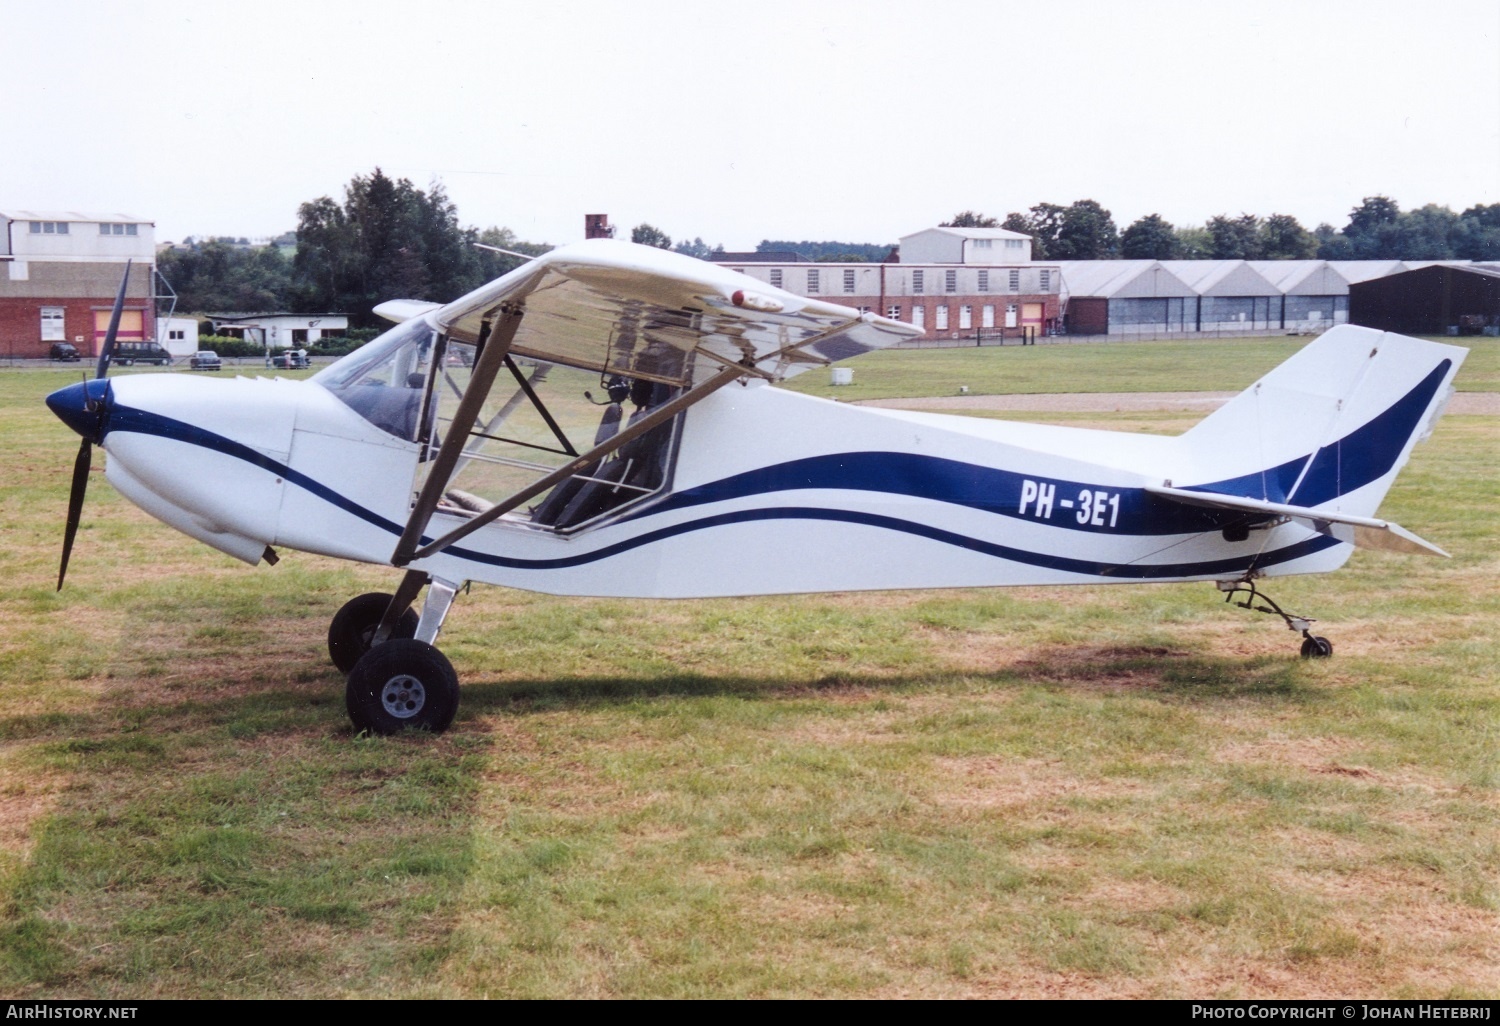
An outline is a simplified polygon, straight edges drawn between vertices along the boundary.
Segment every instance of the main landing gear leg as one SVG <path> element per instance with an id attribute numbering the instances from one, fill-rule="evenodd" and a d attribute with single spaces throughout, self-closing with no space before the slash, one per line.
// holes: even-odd
<path id="1" fill-rule="evenodd" d="M 1326 637 L 1311 635 L 1311 625 L 1316 621 L 1312 618 L 1295 616 L 1286 612 L 1272 599 L 1257 589 L 1253 580 L 1242 580 L 1216 581 L 1217 588 L 1226 595 L 1225 602 L 1231 602 L 1236 594 L 1244 593 L 1247 597 L 1242 601 L 1233 603 L 1240 607 L 1280 616 L 1290 630 L 1300 632 L 1303 639 L 1300 652 L 1302 658 L 1327 658 L 1333 655 L 1333 646 Z M 1265 604 L 1256 605 L 1257 600 Z"/>
<path id="2" fill-rule="evenodd" d="M 440 733 L 451 724 L 458 706 L 459 684 L 450 662 L 433 646 L 460 585 L 413 571 L 407 573 L 396 595 L 391 597 L 384 610 L 380 627 L 389 619 L 399 625 L 414 620 L 409 635 L 393 630 L 391 640 L 378 644 L 379 632 L 374 633 L 373 644 L 350 669 L 346 689 L 346 705 L 355 729 L 385 736 L 410 728 Z M 408 607 L 423 582 L 429 586 L 420 617 L 416 617 Z"/>

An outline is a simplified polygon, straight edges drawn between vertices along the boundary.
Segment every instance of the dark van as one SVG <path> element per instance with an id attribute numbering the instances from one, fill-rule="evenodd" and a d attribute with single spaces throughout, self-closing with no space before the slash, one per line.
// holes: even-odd
<path id="1" fill-rule="evenodd" d="M 173 358 L 166 350 L 155 342 L 135 341 L 120 341 L 116 343 L 112 361 L 125 366 L 130 366 L 136 363 L 154 364 L 159 366 L 171 364 Z"/>

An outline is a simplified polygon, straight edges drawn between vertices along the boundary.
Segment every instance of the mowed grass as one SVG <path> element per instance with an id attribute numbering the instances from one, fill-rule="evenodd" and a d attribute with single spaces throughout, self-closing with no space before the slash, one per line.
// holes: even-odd
<path id="1" fill-rule="evenodd" d="M 151 521 L 95 476 L 66 591 L 52 592 L 75 439 L 40 406 L 41 395 L 75 374 L 0 373 L 0 506 L 6 590 L 0 598 L 0 990 L 12 997 L 1390 996 L 1494 996 L 1500 992 L 1500 697 L 1496 421 L 1450 416 L 1416 454 L 1381 511 L 1455 552 L 1451 561 L 1359 552 L 1340 574 L 1276 582 L 1272 594 L 1290 609 L 1319 616 L 1337 657 L 1305 663 L 1279 620 L 1224 605 L 1209 585 L 848 594 L 703 602 L 562 599 L 484 587 L 459 600 L 442 639 L 466 686 L 455 728 L 441 737 L 355 738 L 343 716 L 342 681 L 323 652 L 327 620 L 348 596 L 393 585 L 395 573 L 288 552 L 278 567 L 246 568 Z M 1192 420 L 1175 414 L 1050 416 L 1055 422 L 1180 431 Z M 1199 386 L 1168 367 L 1147 390 L 1239 388 L 1246 367 L 1234 360 Z M 901 353 L 918 379 L 945 351 Z"/>
<path id="2" fill-rule="evenodd" d="M 790 380 L 785 387 L 808 394 L 847 401 L 956 395 L 963 386 L 976 395 L 1074 392 L 1239 391 L 1305 346 L 1310 338 L 1281 336 L 1263 338 L 1137 341 L 1102 344 L 1058 342 L 1025 347 L 1018 345 L 919 350 L 878 350 L 839 364 L 855 371 L 852 385 L 832 387 L 826 370 L 810 370 Z M 1438 339 L 1471 350 L 1455 387 L 1462 391 L 1500 391 L 1500 339 L 1480 337 Z"/>

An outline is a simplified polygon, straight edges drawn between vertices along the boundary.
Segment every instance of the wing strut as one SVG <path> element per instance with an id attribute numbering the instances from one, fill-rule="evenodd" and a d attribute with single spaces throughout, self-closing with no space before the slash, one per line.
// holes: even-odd
<path id="1" fill-rule="evenodd" d="M 413 559 L 416 548 L 461 457 L 470 431 L 476 422 L 496 376 L 506 360 L 510 346 L 524 314 L 524 308 L 518 304 L 506 303 L 500 307 L 500 320 L 481 341 L 481 348 L 471 373 L 469 384 L 431 469 L 392 557 L 392 564 L 397 567 L 405 566 Z"/>
<path id="2" fill-rule="evenodd" d="M 745 366 L 734 365 L 725 367 L 712 377 L 659 407 L 597 446 L 456 528 L 442 537 L 420 548 L 414 547 L 444 489 L 456 457 L 443 466 L 441 462 L 448 449 L 463 434 L 457 428 L 465 411 L 461 408 L 439 457 L 439 465 L 434 467 L 392 561 L 395 566 L 404 566 L 414 560 L 434 555 L 471 533 L 577 473 L 747 373 Z M 422 503 L 429 492 L 433 493 L 432 504 L 424 510 Z M 409 551 L 404 548 L 409 534 L 414 545 Z M 473 395 L 476 387 L 472 383 L 464 401 Z M 416 526 L 419 513 L 423 513 L 420 526 Z M 468 423 L 472 424 L 474 417 L 471 413 Z"/>

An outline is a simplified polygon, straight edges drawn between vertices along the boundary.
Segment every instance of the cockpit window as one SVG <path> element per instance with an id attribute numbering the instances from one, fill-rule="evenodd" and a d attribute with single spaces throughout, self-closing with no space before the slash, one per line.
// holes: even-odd
<path id="1" fill-rule="evenodd" d="M 326 368 L 311 379 L 322 385 L 378 428 L 405 440 L 416 440 L 423 395 L 435 340 L 434 329 L 422 318 L 415 318 L 400 325 Z"/>

